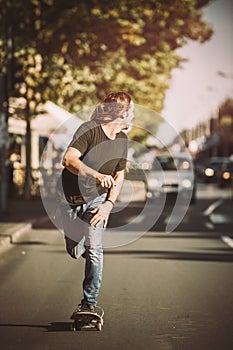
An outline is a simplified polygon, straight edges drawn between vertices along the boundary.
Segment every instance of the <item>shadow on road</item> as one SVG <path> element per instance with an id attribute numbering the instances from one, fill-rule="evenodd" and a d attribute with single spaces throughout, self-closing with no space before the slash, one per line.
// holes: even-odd
<path id="1" fill-rule="evenodd" d="M 39 241 L 21 241 L 19 242 L 13 242 L 14 245 L 20 245 L 18 246 L 23 245 L 39 245 L 37 246 L 41 245 L 44 245 L 45 246 L 50 244 L 45 242 Z"/>
<path id="2" fill-rule="evenodd" d="M 51 322 L 51 323 L 47 325 L 43 325 L 25 324 L 16 324 L 12 323 L 6 324 L 0 324 L 0 327 L 20 328 L 36 328 L 43 329 L 48 332 L 66 332 L 71 330 L 71 322 Z"/>
<path id="3" fill-rule="evenodd" d="M 121 251 L 113 250 L 106 250 L 104 255 L 127 255 L 131 257 L 144 259 L 173 260 L 191 261 L 214 262 L 233 262 L 233 257 L 232 250 L 225 248 L 224 251 L 226 252 L 225 254 L 221 253 L 222 249 L 219 250 L 219 253 L 188 252 L 182 251 L 169 251 L 161 250 L 163 251 L 153 250 L 119 250 Z"/>

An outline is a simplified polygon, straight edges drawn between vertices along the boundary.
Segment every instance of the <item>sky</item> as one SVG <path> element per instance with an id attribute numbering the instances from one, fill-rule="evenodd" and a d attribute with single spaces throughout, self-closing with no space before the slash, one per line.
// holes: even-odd
<path id="1" fill-rule="evenodd" d="M 210 40 L 203 44 L 191 41 L 178 51 L 179 55 L 189 60 L 182 64 L 182 69 L 174 69 L 170 86 L 165 99 L 165 107 L 161 113 L 167 122 L 178 131 L 188 128 L 192 128 L 200 122 L 217 116 L 218 108 L 227 97 L 233 97 L 233 0 L 216 0 L 203 9 L 203 19 L 210 24 L 214 30 L 214 34 Z M 224 72 L 225 76 L 218 74 L 218 72 Z"/>

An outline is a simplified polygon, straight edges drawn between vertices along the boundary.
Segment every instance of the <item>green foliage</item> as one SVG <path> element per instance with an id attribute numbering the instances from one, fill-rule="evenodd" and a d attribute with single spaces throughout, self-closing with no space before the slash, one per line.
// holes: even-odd
<path id="1" fill-rule="evenodd" d="M 208 0 L 122 0 L 116 2 L 110 2 L 106 0 L 63 0 L 59 1 L 51 0 L 8 0 L 3 3 L 2 20 L 0 43 L 1 52 L 0 57 L 1 68 L 6 70 L 7 63 L 5 27 L 12 27 L 14 42 L 14 67 L 15 89 L 11 95 L 24 97 L 27 101 L 31 111 L 31 115 L 35 114 L 38 103 L 49 99 L 72 112 L 77 112 L 81 106 L 94 104 L 108 92 L 114 90 L 127 90 L 132 96 L 136 103 L 146 106 L 158 112 L 162 111 L 165 94 L 173 69 L 179 66 L 183 59 L 176 54 L 176 49 L 184 45 L 188 39 L 196 40 L 203 42 L 211 37 L 212 29 L 203 21 L 201 8 L 209 2 Z M 146 126 L 149 121 L 145 120 Z"/>
<path id="2" fill-rule="evenodd" d="M 40 104 L 49 99 L 72 112 L 78 112 L 81 106 L 94 105 L 107 93 L 114 90 L 124 90 L 130 93 L 136 103 L 158 112 L 162 111 L 165 94 L 173 69 L 179 66 L 183 59 L 176 54 L 176 49 L 183 46 L 188 39 L 197 40 L 202 43 L 211 37 L 212 29 L 203 21 L 201 8 L 211 0 L 122 0 L 109 2 L 109 0 L 7 0 L 1 1 L 0 22 L 0 73 L 5 73 L 10 81 L 12 76 L 14 89 L 8 82 L 8 87 L 11 97 L 10 112 L 20 118 L 24 118 L 27 122 L 27 168 L 26 172 L 27 194 L 30 188 L 30 121 L 40 111 Z M 140 127 L 131 131 L 131 137 L 143 143 L 148 134 L 147 130 L 154 134 L 160 122 L 159 118 L 154 118 L 149 111 L 142 110 L 136 113 L 136 123 Z"/>

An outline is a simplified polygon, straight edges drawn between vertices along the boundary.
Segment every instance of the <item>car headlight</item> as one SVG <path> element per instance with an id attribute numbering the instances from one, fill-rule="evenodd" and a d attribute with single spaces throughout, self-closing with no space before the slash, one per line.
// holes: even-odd
<path id="1" fill-rule="evenodd" d="M 214 170 L 211 168 L 206 168 L 205 170 L 205 174 L 207 177 L 211 177 L 214 176 Z"/>
<path id="2" fill-rule="evenodd" d="M 160 181 L 156 179 L 150 179 L 148 182 L 148 186 L 149 188 L 153 188 L 154 189 L 162 186 L 162 185 L 161 181 Z"/>
<path id="3" fill-rule="evenodd" d="M 222 174 L 222 178 L 225 180 L 229 180 L 231 176 L 230 172 L 225 172 Z"/>
<path id="4" fill-rule="evenodd" d="M 191 188 L 192 187 L 192 183 L 189 179 L 186 179 L 182 180 L 182 184 L 181 182 L 182 187 L 186 188 L 187 189 Z"/>

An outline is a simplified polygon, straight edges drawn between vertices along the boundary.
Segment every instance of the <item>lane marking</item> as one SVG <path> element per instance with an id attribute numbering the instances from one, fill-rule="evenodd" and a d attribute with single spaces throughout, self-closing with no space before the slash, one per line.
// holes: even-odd
<path id="1" fill-rule="evenodd" d="M 233 239 L 227 236 L 222 236 L 221 238 L 223 242 L 229 246 L 229 247 L 233 248 Z"/>
<path id="2" fill-rule="evenodd" d="M 231 223 L 232 221 L 230 216 L 223 214 L 214 214 L 214 213 L 210 215 L 210 221 L 214 224 L 218 224 Z"/>
<path id="3" fill-rule="evenodd" d="M 143 215 L 139 215 L 133 219 L 132 220 L 134 224 L 138 224 L 143 222 L 145 218 L 145 216 Z"/>
<path id="4" fill-rule="evenodd" d="M 210 222 L 206 222 L 205 225 L 208 229 L 213 229 L 216 227 Z"/>
<path id="5" fill-rule="evenodd" d="M 208 216 L 212 214 L 216 208 L 220 206 L 224 201 L 223 199 L 220 199 L 210 205 L 203 213 L 204 216 Z"/>
<path id="6" fill-rule="evenodd" d="M 171 223 L 173 224 L 180 223 L 180 216 L 176 215 L 169 215 L 164 219 L 164 223 L 167 224 L 171 224 Z M 184 223 L 188 223 L 188 220 L 190 220 L 186 217 L 184 217 L 181 222 Z"/>

